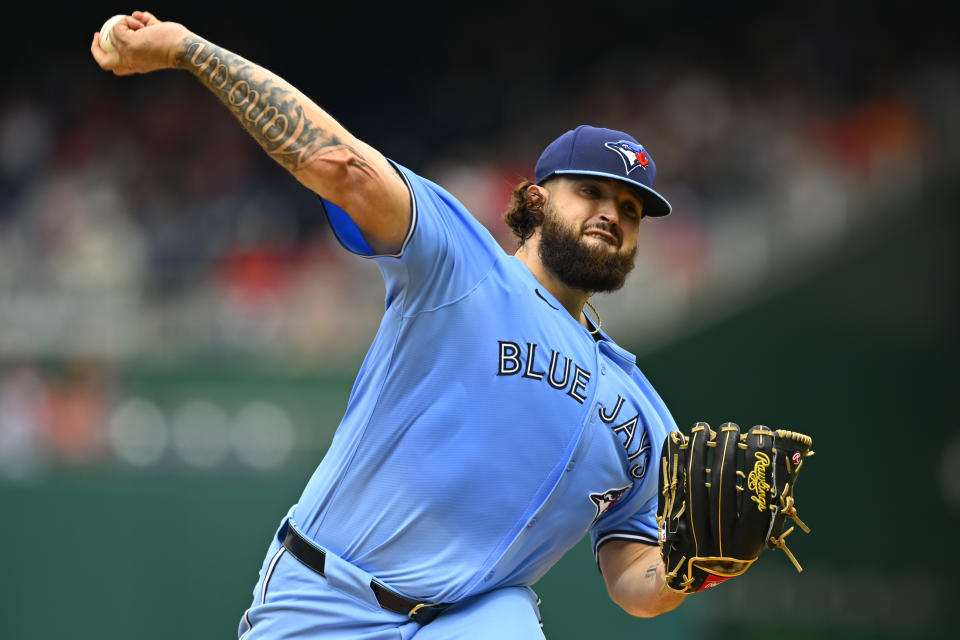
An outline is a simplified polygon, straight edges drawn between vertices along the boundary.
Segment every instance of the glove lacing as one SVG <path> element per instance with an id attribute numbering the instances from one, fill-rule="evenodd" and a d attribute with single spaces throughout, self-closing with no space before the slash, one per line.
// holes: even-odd
<path id="1" fill-rule="evenodd" d="M 786 484 L 781 495 L 782 506 L 780 513 L 785 517 L 792 518 L 805 533 L 810 533 L 810 529 L 798 516 L 792 495 L 787 495 L 789 492 L 789 484 Z M 802 567 L 786 545 L 785 540 L 788 535 L 796 528 L 792 526 L 778 537 L 771 535 L 769 541 L 770 544 L 784 551 L 794 565 L 798 572 L 803 572 Z"/>
<path id="2" fill-rule="evenodd" d="M 664 581 L 661 585 L 657 595 L 662 595 L 665 588 L 670 581 L 678 577 L 681 567 L 686 563 L 686 556 L 682 556 L 681 558 L 673 569 L 665 574 Z M 681 582 L 682 590 L 675 589 L 671 586 L 671 590 L 682 592 L 686 592 L 687 590 L 694 581 L 693 576 L 689 576 Z"/>

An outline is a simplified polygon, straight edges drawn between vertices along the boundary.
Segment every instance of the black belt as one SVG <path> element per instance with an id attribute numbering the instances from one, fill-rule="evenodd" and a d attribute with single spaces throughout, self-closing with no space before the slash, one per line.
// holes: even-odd
<path id="1" fill-rule="evenodd" d="M 382 608 L 404 615 L 412 620 L 421 624 L 427 624 L 452 604 L 451 603 L 431 604 L 409 599 L 389 589 L 375 580 L 371 580 L 370 586 Z M 292 526 L 288 522 L 282 543 L 284 547 L 288 551 L 302 563 L 324 577 L 325 559 L 325 552 L 308 541 Z"/>

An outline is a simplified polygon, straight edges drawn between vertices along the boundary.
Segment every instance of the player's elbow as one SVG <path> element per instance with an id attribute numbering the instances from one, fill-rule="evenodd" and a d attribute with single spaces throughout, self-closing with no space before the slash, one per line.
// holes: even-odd
<path id="1" fill-rule="evenodd" d="M 295 174 L 301 182 L 323 197 L 332 200 L 350 200 L 352 204 L 363 204 L 376 199 L 377 193 L 382 191 L 381 185 L 383 178 L 368 161 L 351 147 L 343 146 L 337 149 L 324 153 L 313 159 L 305 169 Z"/>
<path id="2" fill-rule="evenodd" d="M 619 602 L 615 601 L 625 612 L 634 617 L 641 618 L 652 618 L 673 610 L 679 606 L 680 601 L 667 603 L 649 600 L 645 601 Z"/>
<path id="3" fill-rule="evenodd" d="M 350 147 L 345 146 L 318 157 L 297 178 L 306 186 L 327 200 L 334 203 L 348 213 L 371 247 L 378 253 L 392 253 L 400 248 L 409 228 L 411 213 L 410 195 L 403 181 L 395 174 L 395 169 L 385 160 L 379 157 L 365 157 Z"/>
<path id="4" fill-rule="evenodd" d="M 676 609 L 682 603 L 685 598 L 682 594 L 678 594 L 666 588 L 661 595 L 658 589 L 638 591 L 634 589 L 619 589 L 615 586 L 607 589 L 612 601 L 631 616 L 639 618 L 652 618 Z"/>
<path id="5" fill-rule="evenodd" d="M 637 605 L 636 604 L 628 608 L 621 605 L 627 613 L 634 617 L 643 618 L 652 618 L 669 612 L 677 608 L 683 600 L 672 602 L 649 602 Z"/>
<path id="6" fill-rule="evenodd" d="M 630 594 L 623 594 L 619 593 L 615 590 L 608 590 L 609 595 L 615 604 L 631 616 L 641 618 L 651 618 L 657 615 L 646 602 L 635 597 L 630 597 Z"/>

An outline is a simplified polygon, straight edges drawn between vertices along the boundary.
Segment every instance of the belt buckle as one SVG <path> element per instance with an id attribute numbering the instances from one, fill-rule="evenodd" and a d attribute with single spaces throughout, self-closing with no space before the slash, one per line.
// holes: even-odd
<path id="1" fill-rule="evenodd" d="M 428 615 L 435 612 L 432 608 L 434 605 L 426 603 L 417 603 L 407 614 L 409 619 L 414 621 L 421 622 L 416 618 L 421 614 L 421 610 L 426 610 L 422 613 Z"/>

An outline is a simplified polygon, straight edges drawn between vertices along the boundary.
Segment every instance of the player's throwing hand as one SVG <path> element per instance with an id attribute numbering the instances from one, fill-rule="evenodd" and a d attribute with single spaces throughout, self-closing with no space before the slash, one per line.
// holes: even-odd
<path id="1" fill-rule="evenodd" d="M 174 68 L 176 63 L 177 44 L 189 33 L 184 26 L 177 23 L 160 21 L 150 12 L 136 11 L 117 22 L 111 30 L 110 39 L 117 50 L 109 52 L 104 50 L 100 45 L 100 32 L 95 32 L 91 46 L 91 52 L 95 60 L 100 67 L 119 76 L 150 72 L 161 69 Z"/>

